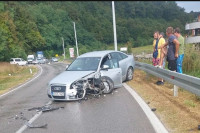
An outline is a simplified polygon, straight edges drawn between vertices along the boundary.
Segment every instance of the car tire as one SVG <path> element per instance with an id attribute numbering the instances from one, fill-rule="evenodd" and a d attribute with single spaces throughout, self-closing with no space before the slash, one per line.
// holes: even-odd
<path id="1" fill-rule="evenodd" d="M 129 67 L 127 71 L 126 77 L 126 81 L 129 81 L 133 79 L 133 68 L 131 67 Z"/>
<path id="2" fill-rule="evenodd" d="M 104 94 L 108 94 L 112 92 L 114 88 L 114 85 L 111 79 L 103 77 L 102 80 L 102 82 L 104 86 L 103 92 Z"/>

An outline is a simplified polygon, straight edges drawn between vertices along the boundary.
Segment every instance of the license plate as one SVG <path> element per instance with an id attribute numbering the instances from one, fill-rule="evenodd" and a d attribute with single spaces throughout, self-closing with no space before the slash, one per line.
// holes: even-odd
<path id="1" fill-rule="evenodd" d="M 53 96 L 64 96 L 64 92 L 53 92 Z"/>

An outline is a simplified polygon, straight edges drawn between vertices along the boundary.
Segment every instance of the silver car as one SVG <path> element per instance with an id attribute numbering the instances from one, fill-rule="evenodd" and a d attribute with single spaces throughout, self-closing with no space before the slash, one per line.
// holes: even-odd
<path id="1" fill-rule="evenodd" d="M 45 60 L 42 58 L 37 58 L 38 64 L 45 64 Z"/>
<path id="2" fill-rule="evenodd" d="M 63 72 L 51 80 L 48 85 L 47 91 L 47 95 L 54 100 L 76 100 L 83 99 L 86 94 L 88 91 L 97 92 L 100 94 L 105 93 L 111 93 L 114 88 L 117 88 L 122 86 L 122 82 L 127 80 L 131 80 L 133 77 L 133 75 L 135 64 L 133 55 L 128 55 L 122 52 L 118 51 L 108 50 L 104 50 L 106 51 L 96 51 L 83 54 L 75 59 L 67 68 L 66 71 Z"/>
<path id="3" fill-rule="evenodd" d="M 58 59 L 56 57 L 52 57 L 51 60 L 53 62 L 58 62 Z"/>

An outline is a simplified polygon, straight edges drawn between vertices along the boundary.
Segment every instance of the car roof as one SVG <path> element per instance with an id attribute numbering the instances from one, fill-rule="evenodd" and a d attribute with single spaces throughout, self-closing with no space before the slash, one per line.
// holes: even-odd
<path id="1" fill-rule="evenodd" d="M 113 52 L 118 52 L 120 51 L 108 50 L 105 50 L 101 51 L 95 51 L 86 53 L 79 56 L 78 58 L 85 57 L 103 57 L 107 54 Z"/>

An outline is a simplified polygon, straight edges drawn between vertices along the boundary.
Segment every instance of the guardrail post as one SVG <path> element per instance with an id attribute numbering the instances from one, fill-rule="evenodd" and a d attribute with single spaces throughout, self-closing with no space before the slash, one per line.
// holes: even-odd
<path id="1" fill-rule="evenodd" d="M 174 85 L 174 96 L 177 97 L 178 95 L 178 86 Z"/>

